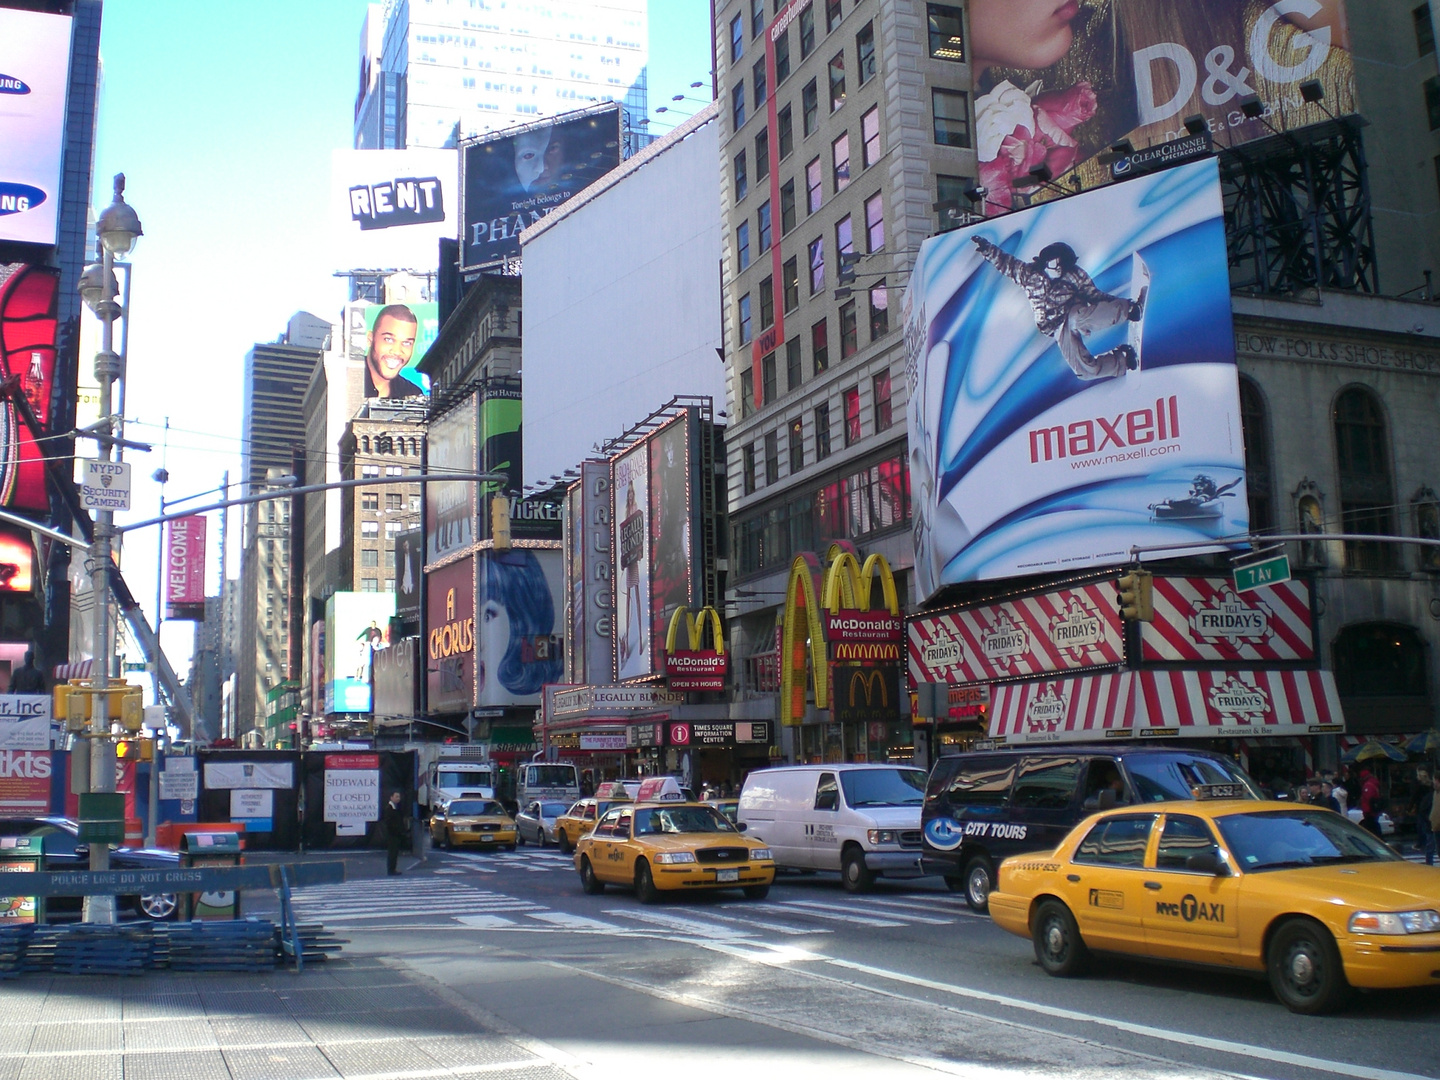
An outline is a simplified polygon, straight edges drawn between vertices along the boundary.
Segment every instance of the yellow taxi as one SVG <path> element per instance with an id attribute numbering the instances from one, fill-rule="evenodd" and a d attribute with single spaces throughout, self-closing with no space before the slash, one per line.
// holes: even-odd
<path id="1" fill-rule="evenodd" d="M 608 797 L 587 797 L 576 802 L 563 814 L 556 819 L 554 828 L 557 845 L 563 853 L 569 854 L 573 852 L 579 839 L 594 829 L 597 819 L 611 808 L 621 803 L 627 804 L 631 801 L 622 788 L 617 797 L 613 794 Z"/>
<path id="2" fill-rule="evenodd" d="M 703 803 L 671 802 L 617 806 L 604 813 L 591 833 L 579 840 L 574 860 L 585 893 L 601 894 L 607 885 L 631 886 L 642 903 L 654 903 L 662 893 L 700 889 L 741 888 L 748 899 L 764 899 L 776 874 L 772 853 L 761 841 L 746 837 L 717 810 Z"/>
<path id="3" fill-rule="evenodd" d="M 514 850 L 517 840 L 517 833 L 514 821 L 497 800 L 477 798 L 452 799 L 432 813 L 430 824 L 432 841 L 440 847 L 473 846 Z"/>
<path id="4" fill-rule="evenodd" d="M 1053 852 L 1013 856 L 1002 863 L 988 909 L 998 926 L 1032 940 L 1038 962 L 1052 976 L 1080 974 L 1092 951 L 1127 954 L 1268 975 L 1274 994 L 1295 1013 L 1320 1013 L 1342 1006 L 1352 988 L 1399 988 L 1440 984 L 1440 870 L 1406 862 L 1376 837 L 1329 810 L 1286 803 L 1228 800 L 1209 802 L 1170 802 L 1109 810 L 1081 822 Z"/>

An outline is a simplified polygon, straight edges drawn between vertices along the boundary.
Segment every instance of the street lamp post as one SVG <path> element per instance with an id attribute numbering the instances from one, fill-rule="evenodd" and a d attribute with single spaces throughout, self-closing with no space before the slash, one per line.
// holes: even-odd
<path id="1" fill-rule="evenodd" d="M 137 213 L 124 201 L 124 174 L 117 174 L 114 181 L 114 199 L 97 220 L 101 263 L 87 268 L 80 282 L 82 297 L 102 321 L 102 344 L 93 366 L 100 391 L 100 420 L 95 429 L 101 461 L 110 461 L 114 447 L 111 437 L 113 383 L 123 376 L 121 358 L 114 351 L 114 322 L 121 314 L 114 268 L 114 258 L 128 254 L 143 231 Z M 113 651 L 109 623 L 109 572 L 113 531 L 113 511 L 100 509 L 96 514 L 91 551 L 91 571 L 95 626 L 93 647 L 90 743 L 90 792 L 115 792 L 115 743 L 110 738 L 111 720 L 106 697 Z M 112 923 L 117 919 L 114 896 L 93 896 L 85 898 L 85 922 Z M 90 870 L 109 870 L 109 846 L 102 842 L 90 842 Z"/>

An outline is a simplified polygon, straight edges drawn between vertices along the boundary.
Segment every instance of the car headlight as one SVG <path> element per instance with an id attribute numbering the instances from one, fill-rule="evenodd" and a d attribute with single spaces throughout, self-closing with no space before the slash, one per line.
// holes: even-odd
<path id="1" fill-rule="evenodd" d="M 682 851 L 680 852 L 664 852 L 654 855 L 654 861 L 658 864 L 675 864 L 694 863 L 698 860 L 692 852 Z"/>
<path id="2" fill-rule="evenodd" d="M 1432 909 L 1398 912 L 1380 912 L 1358 911 L 1351 916 L 1348 926 L 1349 933 L 1356 934 L 1397 935 L 1440 932 L 1440 913 Z"/>
<path id="3" fill-rule="evenodd" d="M 770 848 L 764 847 L 752 849 L 749 854 L 750 859 L 757 861 L 766 860 L 773 860 L 773 854 Z"/>
<path id="4" fill-rule="evenodd" d="M 867 832 L 868 841 L 873 845 L 895 842 L 896 838 L 895 832 L 891 830 L 876 829 L 872 829 Z"/>

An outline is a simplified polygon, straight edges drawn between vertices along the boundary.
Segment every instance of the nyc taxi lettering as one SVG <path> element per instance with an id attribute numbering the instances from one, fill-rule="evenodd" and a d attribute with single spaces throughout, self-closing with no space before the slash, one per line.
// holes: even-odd
<path id="1" fill-rule="evenodd" d="M 964 824 L 964 833 L 966 837 L 987 837 L 995 839 L 1025 840 L 1029 826 L 1022 824 L 1014 824 L 1001 822 L 969 821 Z"/>
<path id="2" fill-rule="evenodd" d="M 623 861 L 624 853 L 617 848 L 613 848 L 607 852 L 605 857 L 609 860 L 615 862 Z"/>
<path id="3" fill-rule="evenodd" d="M 1177 903 L 1158 901 L 1156 905 L 1156 914 L 1182 918 L 1186 922 L 1200 921 L 1218 923 L 1225 923 L 1225 907 L 1223 903 L 1200 902 L 1193 895 L 1187 894 Z"/>

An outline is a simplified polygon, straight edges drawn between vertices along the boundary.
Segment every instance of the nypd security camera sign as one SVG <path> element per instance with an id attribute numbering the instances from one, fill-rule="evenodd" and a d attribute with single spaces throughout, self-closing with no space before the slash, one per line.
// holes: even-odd
<path id="1" fill-rule="evenodd" d="M 131 467 L 128 463 L 98 460 L 85 460 L 81 491 L 82 505 L 89 510 L 125 511 L 130 509 L 130 489 Z"/>

